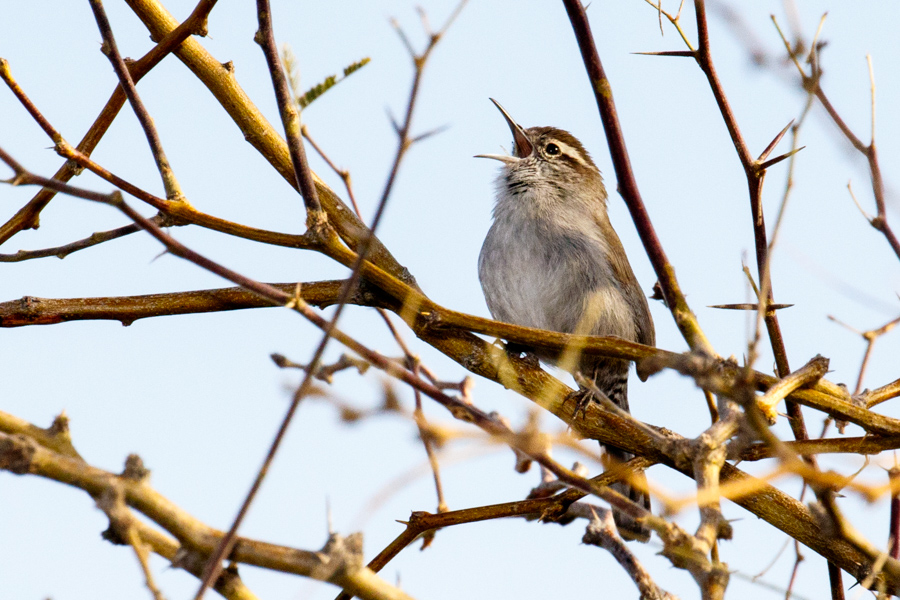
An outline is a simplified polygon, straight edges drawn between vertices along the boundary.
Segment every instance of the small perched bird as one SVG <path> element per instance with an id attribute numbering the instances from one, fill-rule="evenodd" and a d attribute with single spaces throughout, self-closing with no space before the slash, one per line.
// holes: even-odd
<path id="1" fill-rule="evenodd" d="M 495 319 L 514 324 L 560 332 L 618 337 L 648 345 L 655 345 L 654 328 L 647 302 L 628 261 L 622 245 L 608 218 L 606 193 L 601 174 L 582 144 L 571 133 L 552 127 L 521 128 L 497 102 L 491 99 L 505 118 L 514 138 L 512 155 L 478 155 L 504 163 L 497 184 L 493 221 L 479 256 L 479 277 L 489 310 Z M 539 353 L 539 358 L 590 378 L 613 403 L 628 412 L 627 388 L 629 361 L 583 355 L 568 361 L 564 355 Z M 622 513 L 614 513 L 620 533 L 627 539 L 647 540 L 650 532 Z M 649 509 L 649 496 L 622 482 L 613 486 L 625 496 Z M 605 452 L 613 461 L 624 462 L 633 456 L 616 447 L 605 446 Z M 581 398 L 590 398 L 587 390 L 580 390 Z"/>

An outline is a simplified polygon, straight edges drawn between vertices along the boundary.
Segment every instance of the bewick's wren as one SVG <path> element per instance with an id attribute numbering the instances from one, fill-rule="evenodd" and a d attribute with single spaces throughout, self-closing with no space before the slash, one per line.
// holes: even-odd
<path id="1" fill-rule="evenodd" d="M 504 163 L 498 179 L 494 221 L 483 244 L 479 260 L 479 276 L 490 313 L 498 320 L 520 325 L 568 333 L 614 336 L 648 345 L 655 345 L 654 328 L 647 302 L 607 215 L 607 194 L 600 173 L 582 144 L 568 132 L 551 127 L 521 128 L 493 98 L 514 136 L 513 155 L 478 155 Z M 538 353 L 540 358 L 591 378 L 602 392 L 619 407 L 628 411 L 627 386 L 629 365 L 627 361 L 586 355 L 567 360 L 565 355 Z M 624 537 L 646 541 L 650 532 L 619 512 L 615 519 Z M 649 496 L 621 482 L 617 490 L 649 509 Z M 620 462 L 633 456 L 615 447 L 605 446 L 607 455 Z"/>

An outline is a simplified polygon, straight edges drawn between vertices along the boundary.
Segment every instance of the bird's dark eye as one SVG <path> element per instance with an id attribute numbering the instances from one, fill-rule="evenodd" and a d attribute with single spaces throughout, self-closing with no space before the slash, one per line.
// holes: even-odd
<path id="1" fill-rule="evenodd" d="M 546 145 L 545 150 L 546 154 L 553 156 L 560 154 L 560 150 L 559 146 L 554 143 L 550 143 Z"/>

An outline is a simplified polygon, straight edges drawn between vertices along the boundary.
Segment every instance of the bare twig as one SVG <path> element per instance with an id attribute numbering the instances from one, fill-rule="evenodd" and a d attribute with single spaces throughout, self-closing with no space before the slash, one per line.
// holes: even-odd
<path id="1" fill-rule="evenodd" d="M 900 558 L 900 469 L 896 464 L 888 470 L 889 481 L 891 488 L 890 519 L 888 545 L 890 556 L 895 559 Z"/>
<path id="2" fill-rule="evenodd" d="M 348 170 L 339 168 L 321 148 L 310 135 L 306 124 L 301 124 L 301 133 L 317 153 L 336 174 L 341 178 L 354 211 L 358 217 L 362 218 L 362 216 L 353 191 L 350 174 Z"/>
<path id="3" fill-rule="evenodd" d="M 871 226 L 882 233 L 897 257 L 900 258 L 900 241 L 887 222 L 885 199 L 885 188 L 875 141 L 875 88 L 874 73 L 870 56 L 866 56 L 870 82 L 871 112 L 871 141 L 867 146 L 850 128 L 837 111 L 821 86 L 821 73 L 818 63 L 813 60 L 811 73 L 807 74 L 773 15 L 772 19 L 785 46 L 786 50 L 796 67 L 800 76 L 802 86 L 816 97 L 831 119 L 854 148 L 866 157 L 871 175 L 873 195 L 876 206 L 876 216 L 867 219 Z"/>
<path id="4" fill-rule="evenodd" d="M 192 35 L 206 36 L 207 30 L 207 17 L 218 0 L 200 0 L 191 15 L 180 25 L 157 37 L 159 43 L 143 57 L 128 66 L 134 81 L 138 81 L 167 55 Z M 56 192 L 49 189 L 45 189 L 40 192 L 8 221 L 0 227 L 0 245 L 22 230 L 38 227 L 40 213 L 52 199 Z M 124 104 L 126 97 L 121 84 L 114 91 L 103 110 L 79 144 L 77 150 L 87 156 L 93 151 Z M 0 76 L 10 87 L 26 108 L 40 122 L 29 107 L 30 103 L 23 100 L 23 96 L 16 92 L 18 87 L 12 78 L 5 60 L 0 59 Z M 77 165 L 67 162 L 54 174 L 54 178 L 65 183 L 78 173 Z"/>
<path id="5" fill-rule="evenodd" d="M 768 389 L 764 396 L 757 400 L 757 405 L 772 426 L 778 418 L 775 408 L 779 402 L 792 392 L 801 387 L 816 382 L 824 376 L 828 369 L 829 360 L 821 356 L 816 356 L 807 363 L 804 367 L 786 377 L 782 378 L 779 382 Z"/>
<path id="6" fill-rule="evenodd" d="M 876 340 L 890 331 L 900 322 L 900 317 L 892 320 L 880 327 L 873 330 L 864 331 L 860 331 L 850 326 L 833 316 L 829 315 L 829 319 L 843 326 L 853 332 L 861 336 L 866 343 L 866 347 L 860 367 L 853 396 L 859 396 L 863 391 L 862 386 L 865 374 Z M 877 403 L 867 403 L 868 407 L 874 406 Z"/>
<path id="7" fill-rule="evenodd" d="M 0 254 L 0 262 L 17 262 L 53 256 L 62 259 L 75 252 L 109 241 L 132 234 L 141 230 L 138 226 L 131 224 L 108 231 L 97 232 L 86 238 L 60 246 L 35 250 L 21 250 L 14 254 Z M 164 224 L 164 218 L 157 215 L 154 219 L 158 225 Z"/>
<path id="8" fill-rule="evenodd" d="M 221 562 L 230 552 L 236 538 L 237 531 L 256 495 L 281 444 L 299 405 L 311 388 L 312 378 L 317 369 L 329 341 L 336 330 L 337 323 L 359 280 L 362 266 L 366 259 L 377 229 L 382 217 L 402 158 L 409 146 L 408 136 L 423 67 L 428 56 L 440 38 L 443 31 L 431 36 L 431 40 L 424 54 L 414 60 L 416 69 L 403 129 L 398 134 L 400 140 L 394 163 L 371 225 L 359 245 L 350 276 L 345 283 L 332 318 L 324 329 L 324 334 L 312 356 L 304 377 L 294 395 L 290 406 L 250 489 L 231 527 L 214 554 L 210 558 L 208 572 L 195 596 L 195 600 L 200 600 L 209 584 L 215 580 L 221 567 Z M 265 41 L 264 46 L 275 86 L 287 133 L 293 140 L 292 156 L 301 188 L 312 181 L 300 138 L 299 118 L 290 99 L 271 29 L 271 15 L 267 0 L 257 0 L 259 27 L 258 37 Z M 311 231 L 316 232 L 321 224 L 323 215 L 317 196 L 308 197 L 309 190 L 303 190 L 303 196 L 307 203 L 308 221 Z M 456 12 L 451 15 L 451 21 L 466 2 L 463 0 Z"/>
<path id="9" fill-rule="evenodd" d="M 677 597 L 659 587 L 653 580 L 650 574 L 629 549 L 627 545 L 618 534 L 613 518 L 613 511 L 586 505 L 582 508 L 590 511 L 593 515 L 582 540 L 586 544 L 599 546 L 608 551 L 631 578 L 639 589 L 641 600 L 677 600 Z"/>
<path id="10" fill-rule="evenodd" d="M 423 410 L 421 391 L 414 389 L 415 412 L 414 417 L 432 472 L 437 499 L 437 513 L 446 512 L 448 508 L 444 497 L 442 481 L 440 475 L 440 469 L 435 450 L 435 439 L 429 432 L 428 423 Z M 407 366 L 418 376 L 421 370 L 420 361 L 407 352 Z M 423 543 L 423 548 L 429 544 L 433 537 L 426 537 Z M 384 318 L 388 316 L 383 313 Z"/>
<path id="11" fill-rule="evenodd" d="M 828 566 L 829 581 L 832 600 L 844 600 L 844 589 L 842 579 L 842 570 L 833 563 L 829 561 Z"/>
<path id="12" fill-rule="evenodd" d="M 118 50 L 113 33 L 101 0 L 89 0 L 103 40 L 101 50 L 108 58 L 143 129 L 161 176 L 168 200 L 179 203 L 183 198 L 183 194 L 163 149 L 158 133 L 148 112 L 138 94 L 131 74 Z"/>
<path id="13" fill-rule="evenodd" d="M 155 600 L 166 600 L 156 584 L 149 563 L 149 552 L 134 525 L 134 518 L 125 503 L 123 486 L 114 481 L 97 500 L 97 505 L 109 518 L 110 528 L 133 549 L 143 572 L 146 586 Z"/>
<path id="14" fill-rule="evenodd" d="M 618 189 L 629 210 L 645 249 L 659 281 L 667 307 L 671 312 L 678 327 L 691 349 L 714 356 L 715 352 L 699 325 L 681 290 L 671 265 L 651 222 L 637 186 L 614 103 L 611 84 L 604 71 L 593 37 L 584 7 L 580 0 L 564 0 L 564 4 L 576 38 L 598 107 L 615 169 Z"/>
<path id="15" fill-rule="evenodd" d="M 272 81 L 295 173 L 296 183 L 305 203 L 307 212 L 307 226 L 312 230 L 324 226 L 325 214 L 322 210 L 302 141 L 299 111 L 291 99 L 290 93 L 275 41 L 270 8 L 268 0 L 257 0 L 257 11 L 259 26 L 254 39 L 263 49 Z"/>
<path id="16" fill-rule="evenodd" d="M 705 4 L 705 0 L 695 0 L 695 15 L 697 23 L 698 47 L 695 57 L 698 64 L 706 76 L 710 87 L 744 170 L 747 179 L 760 287 L 758 316 L 755 340 L 759 336 L 759 321 L 764 320 L 775 359 L 778 375 L 783 378 L 791 372 L 777 315 L 765 309 L 767 304 L 775 302 L 770 273 L 771 265 L 770 250 L 775 238 L 770 242 L 767 235 L 762 202 L 762 188 L 767 166 L 765 160 L 781 139 L 788 128 L 783 129 L 761 153 L 759 159 L 754 159 L 743 137 L 712 60 Z M 808 435 L 800 408 L 794 402 L 786 402 L 789 421 L 795 439 L 808 439 Z M 749 364 L 753 364 L 755 357 L 755 341 L 750 346 Z"/>

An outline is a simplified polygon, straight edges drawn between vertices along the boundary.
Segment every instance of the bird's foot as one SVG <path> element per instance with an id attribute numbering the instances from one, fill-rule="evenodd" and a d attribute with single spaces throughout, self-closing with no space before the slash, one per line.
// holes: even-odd
<path id="1" fill-rule="evenodd" d="M 585 388 L 580 388 L 569 394 L 566 400 L 574 400 L 576 404 L 574 416 L 576 419 L 585 417 L 587 408 L 593 400 L 593 395 L 591 391 Z"/>

